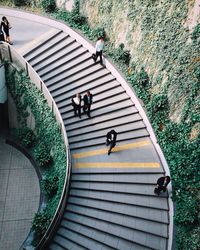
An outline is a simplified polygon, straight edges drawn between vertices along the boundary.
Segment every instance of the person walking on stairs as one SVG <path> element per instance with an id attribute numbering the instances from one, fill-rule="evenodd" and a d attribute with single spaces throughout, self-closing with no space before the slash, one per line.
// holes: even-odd
<path id="1" fill-rule="evenodd" d="M 87 115 L 90 119 L 91 116 L 90 115 L 91 107 L 93 96 L 90 92 L 91 91 L 86 91 L 88 92 L 84 95 L 83 100 L 84 101 L 83 110 L 84 113 L 87 113 Z"/>
<path id="2" fill-rule="evenodd" d="M 80 94 L 78 92 L 75 97 L 73 97 L 71 101 L 72 101 L 72 105 L 74 110 L 74 115 L 77 116 L 77 111 L 78 113 L 79 118 L 81 118 L 81 101 L 82 99 Z"/>
<path id="3" fill-rule="evenodd" d="M 161 191 L 166 192 L 167 185 L 168 185 L 170 181 L 170 177 L 168 176 L 163 176 L 165 177 L 160 177 L 157 181 L 157 185 L 155 189 L 154 188 L 154 193 L 158 195 L 159 196 Z"/>
<path id="4" fill-rule="evenodd" d="M 96 48 L 96 54 L 93 54 L 93 58 L 96 63 L 98 56 L 100 57 L 100 64 L 103 66 L 102 54 L 104 46 L 104 41 L 103 37 L 100 37 L 96 43 L 95 50 Z"/>
<path id="5" fill-rule="evenodd" d="M 1 25 L 2 28 L 3 26 L 3 30 L 5 34 L 5 41 L 10 44 L 13 45 L 13 43 L 12 43 L 10 38 L 9 29 L 11 29 L 11 26 L 8 20 L 4 15 L 2 18 Z"/>
<path id="6" fill-rule="evenodd" d="M 106 138 L 106 145 L 109 146 L 110 146 L 108 151 L 108 155 L 110 155 L 111 152 L 114 147 L 115 147 L 117 138 L 117 132 L 113 129 L 107 133 Z"/>

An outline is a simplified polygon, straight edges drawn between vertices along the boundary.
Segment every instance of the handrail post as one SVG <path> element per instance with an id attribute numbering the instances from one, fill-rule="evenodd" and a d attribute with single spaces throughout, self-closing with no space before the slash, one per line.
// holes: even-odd
<path id="1" fill-rule="evenodd" d="M 8 49 L 10 60 L 11 64 L 13 62 L 12 57 L 10 46 L 8 44 Z"/>
<path id="2" fill-rule="evenodd" d="M 28 63 L 26 62 L 25 66 L 26 64 L 26 72 L 27 76 L 29 76 Z"/>
<path id="3" fill-rule="evenodd" d="M 42 93 L 43 91 L 42 80 L 41 82 L 40 80 L 40 89 Z"/>

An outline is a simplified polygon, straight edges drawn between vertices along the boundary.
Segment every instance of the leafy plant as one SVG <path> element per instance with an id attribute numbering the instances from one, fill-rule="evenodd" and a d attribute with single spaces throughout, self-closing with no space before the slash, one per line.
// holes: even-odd
<path id="1" fill-rule="evenodd" d="M 192 33 L 192 40 L 196 41 L 196 40 L 200 38 L 200 24 L 198 23 L 195 27 Z"/>
<path id="2" fill-rule="evenodd" d="M 51 175 L 47 177 L 43 180 L 42 181 L 42 187 L 46 195 L 50 198 L 52 198 L 56 193 L 58 189 L 58 181 L 59 181 L 58 177 L 54 175 Z"/>
<path id="3" fill-rule="evenodd" d="M 56 9 L 56 4 L 55 0 L 41 0 L 41 6 L 42 8 L 45 12 L 50 13 L 54 12 Z"/>
<path id="4" fill-rule="evenodd" d="M 22 127 L 24 128 L 17 129 L 16 128 L 15 133 L 18 138 L 23 146 L 27 147 L 31 147 L 36 139 L 36 137 L 34 133 L 31 129 L 27 127 Z"/>
<path id="5" fill-rule="evenodd" d="M 30 5 L 31 1 L 32 0 L 13 0 L 14 5 L 18 7 L 23 6 Z"/>
<path id="6" fill-rule="evenodd" d="M 50 218 L 51 219 L 48 213 L 44 211 L 42 212 L 40 212 L 36 213 L 34 219 L 32 223 L 32 228 L 36 233 L 36 238 L 40 239 L 45 233 L 47 229 L 50 222 Z"/>
<path id="7" fill-rule="evenodd" d="M 35 158 L 39 165 L 40 166 L 44 167 L 48 165 L 49 165 L 52 160 L 52 156 L 51 156 L 49 148 L 42 142 L 38 143 L 40 144 L 37 144 L 34 150 L 34 154 Z"/>

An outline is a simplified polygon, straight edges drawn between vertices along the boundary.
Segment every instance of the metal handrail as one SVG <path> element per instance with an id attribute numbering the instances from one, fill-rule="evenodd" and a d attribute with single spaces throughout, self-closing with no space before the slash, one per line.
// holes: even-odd
<path id="1" fill-rule="evenodd" d="M 52 111 L 55 115 L 57 121 L 60 125 L 63 138 L 66 149 L 66 172 L 63 189 L 59 203 L 53 218 L 46 232 L 36 247 L 36 249 L 40 250 L 45 248 L 55 231 L 63 213 L 65 206 L 68 194 L 69 186 L 69 182 L 71 170 L 71 159 L 68 140 L 64 124 L 61 116 L 57 106 L 46 86 L 36 72 L 32 67 L 14 48 L 8 44 L 4 42 L 0 42 L 0 56 L 1 60 L 6 59 L 4 60 L 9 60 L 12 64 L 16 66 L 17 69 L 24 69 L 31 80 L 43 94 L 48 104 Z M 15 65 L 15 60 L 15 58 L 20 65 Z M 4 55 L 3 50 L 7 52 L 7 55 Z"/>

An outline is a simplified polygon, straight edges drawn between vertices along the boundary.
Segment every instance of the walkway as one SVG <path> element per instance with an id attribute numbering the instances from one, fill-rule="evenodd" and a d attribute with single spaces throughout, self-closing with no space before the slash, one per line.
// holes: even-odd
<path id="1" fill-rule="evenodd" d="M 20 152 L 13 147 L 5 143 L 5 140 L 0 136 L 0 249 L 14 250 L 18 250 L 28 235 L 34 215 L 37 211 L 39 206 L 40 192 L 39 183 L 37 175 L 33 167 L 28 159 Z"/>

